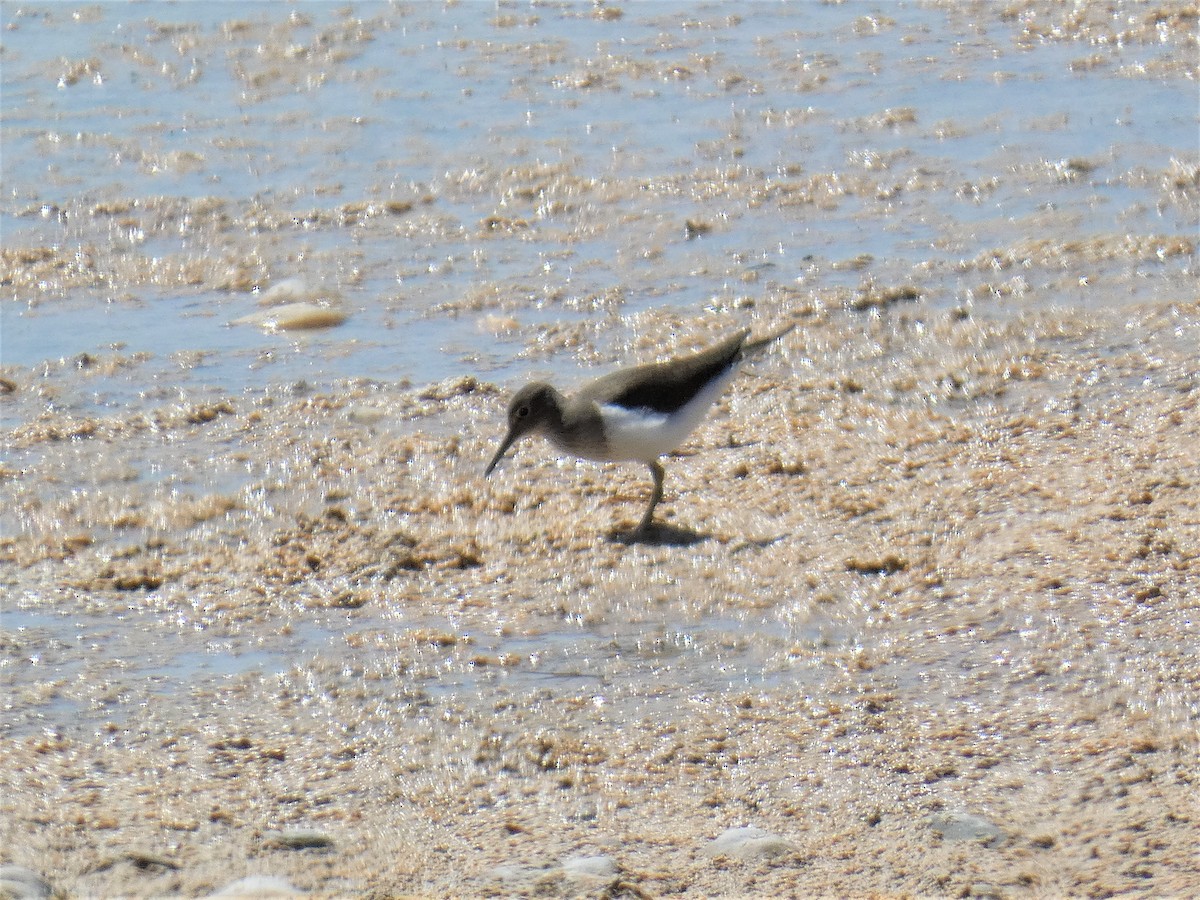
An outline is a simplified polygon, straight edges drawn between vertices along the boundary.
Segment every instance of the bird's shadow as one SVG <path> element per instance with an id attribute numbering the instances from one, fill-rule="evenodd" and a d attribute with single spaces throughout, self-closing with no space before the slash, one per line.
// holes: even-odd
<path id="1" fill-rule="evenodd" d="M 634 545 L 639 544 L 655 546 L 690 546 L 708 540 L 711 535 L 680 526 L 661 523 L 653 523 L 643 531 L 635 529 L 609 532 L 609 541 L 625 545 Z"/>

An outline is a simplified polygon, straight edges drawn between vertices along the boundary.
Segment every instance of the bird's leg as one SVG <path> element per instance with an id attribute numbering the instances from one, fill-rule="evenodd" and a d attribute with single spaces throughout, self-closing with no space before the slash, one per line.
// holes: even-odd
<path id="1" fill-rule="evenodd" d="M 635 530 L 634 534 L 645 534 L 651 526 L 655 509 L 662 498 L 665 473 L 661 464 L 653 460 L 647 462 L 654 479 L 654 486 L 648 507 L 641 521 Z"/>

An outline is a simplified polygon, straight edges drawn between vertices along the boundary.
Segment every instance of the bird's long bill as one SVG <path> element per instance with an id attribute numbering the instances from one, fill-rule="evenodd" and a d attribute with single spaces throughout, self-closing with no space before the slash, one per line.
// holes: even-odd
<path id="1" fill-rule="evenodd" d="M 484 471 L 484 478 L 488 477 L 492 472 L 506 452 L 516 439 L 518 435 L 515 429 L 510 429 L 494 456 Z"/>

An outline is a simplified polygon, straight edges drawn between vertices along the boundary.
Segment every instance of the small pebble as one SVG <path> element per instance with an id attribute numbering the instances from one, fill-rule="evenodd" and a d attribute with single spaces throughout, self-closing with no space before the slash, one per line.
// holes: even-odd
<path id="1" fill-rule="evenodd" d="M 245 877 L 229 884 L 210 896 L 215 897 L 258 898 L 292 897 L 303 896 L 303 892 L 296 889 L 286 879 L 276 876 L 258 875 Z"/>
<path id="2" fill-rule="evenodd" d="M 334 842 L 331 837 L 315 830 L 295 829 L 269 833 L 264 836 L 264 845 L 269 848 L 298 850 L 305 849 L 326 849 L 334 847 Z"/>
<path id="3" fill-rule="evenodd" d="M 588 876 L 608 878 L 614 877 L 619 873 L 619 869 L 615 861 L 610 857 L 602 855 L 595 856 L 582 856 L 570 857 L 562 861 L 561 867 L 568 876 Z"/>
<path id="4" fill-rule="evenodd" d="M 237 325 L 246 324 L 258 326 L 267 331 L 311 329 L 338 326 L 346 320 L 347 314 L 339 307 L 305 301 L 276 306 L 255 312 L 233 320 L 232 324 Z"/>
<path id="5" fill-rule="evenodd" d="M 707 845 L 706 852 L 711 855 L 724 855 L 743 859 L 770 858 L 790 852 L 793 848 L 789 843 L 779 836 L 753 826 L 745 826 L 726 830 Z"/>
<path id="6" fill-rule="evenodd" d="M 124 864 L 130 864 L 140 870 L 153 870 L 157 871 L 178 870 L 180 866 L 172 860 L 151 851 L 138 848 L 133 848 L 103 859 L 94 866 L 94 871 L 105 871 Z"/>
<path id="7" fill-rule="evenodd" d="M 273 283 L 259 294 L 258 303 L 262 306 L 274 306 L 305 301 L 312 299 L 314 295 L 313 288 L 301 277 L 290 277 Z"/>
<path id="8" fill-rule="evenodd" d="M 16 900 L 41 900 L 52 896 L 52 890 L 50 884 L 34 871 L 18 865 L 5 865 L 0 867 L 0 897 Z"/>
<path id="9" fill-rule="evenodd" d="M 927 820 L 930 827 L 944 839 L 952 841 L 978 841 L 992 848 L 1004 840 L 1005 834 L 1003 830 L 985 818 L 966 812 L 950 812 L 933 815 Z"/>

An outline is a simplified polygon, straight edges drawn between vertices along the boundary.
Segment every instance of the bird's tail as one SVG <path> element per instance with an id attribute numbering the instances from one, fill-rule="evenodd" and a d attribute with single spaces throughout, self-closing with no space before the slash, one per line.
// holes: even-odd
<path id="1" fill-rule="evenodd" d="M 792 322 L 785 327 L 775 332 L 764 337 L 748 340 L 742 345 L 741 351 L 743 359 L 755 355 L 777 340 L 789 333 L 796 327 L 796 323 Z"/>

